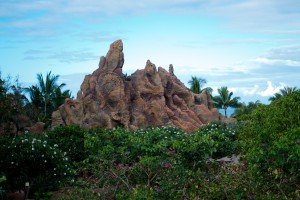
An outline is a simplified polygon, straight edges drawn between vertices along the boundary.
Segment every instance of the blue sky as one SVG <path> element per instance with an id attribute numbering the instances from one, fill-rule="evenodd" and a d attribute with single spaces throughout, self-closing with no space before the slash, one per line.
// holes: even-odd
<path id="1" fill-rule="evenodd" d="M 100 56 L 105 55 L 109 48 L 109 44 L 118 39 L 122 39 L 124 44 L 125 63 L 122 72 L 129 74 L 144 67 L 148 58 L 158 66 L 168 69 L 169 64 L 173 64 L 176 76 L 186 85 L 192 75 L 207 79 L 207 86 L 212 87 L 215 91 L 222 86 L 226 86 L 245 102 L 259 100 L 266 104 L 268 98 L 285 86 L 300 87 L 300 0 L 294 0 L 183 0 L 142 0 L 138 1 L 122 0 L 53 0 L 49 1 L 21 0 L 0 1 L 0 69 L 3 75 L 19 76 L 20 81 L 26 86 L 36 83 L 36 74 L 41 73 L 45 74 L 50 71 L 61 76 L 60 80 L 67 83 L 66 89 L 71 89 L 75 97 L 85 74 L 91 73 L 97 68 Z"/>

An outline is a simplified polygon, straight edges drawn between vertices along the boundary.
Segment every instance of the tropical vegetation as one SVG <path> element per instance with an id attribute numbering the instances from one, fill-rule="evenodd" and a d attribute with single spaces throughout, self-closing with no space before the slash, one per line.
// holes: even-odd
<path id="1" fill-rule="evenodd" d="M 211 94 L 212 94 L 212 90 L 213 91 L 211 87 L 205 87 L 203 86 L 207 83 L 206 79 L 201 78 L 194 76 L 193 77 L 192 75 L 191 80 L 188 81 L 188 83 L 190 86 L 190 91 L 191 91 L 196 94 L 199 94 L 205 90 Z"/>
<path id="2" fill-rule="evenodd" d="M 240 106 L 236 108 L 234 112 L 231 116 L 237 118 L 241 117 L 242 115 L 251 114 L 253 110 L 257 108 L 260 104 L 261 105 L 263 104 L 258 100 L 254 102 L 251 101 L 247 103 L 249 104 L 244 103 L 240 104 Z"/>
<path id="3" fill-rule="evenodd" d="M 275 95 L 271 97 L 270 96 L 269 101 L 273 101 L 285 96 L 289 95 L 297 91 L 298 91 L 300 90 L 296 87 L 286 87 L 288 86 L 284 87 L 283 89 L 280 89 L 280 92 L 273 94 Z"/>
<path id="4" fill-rule="evenodd" d="M 240 97 L 233 97 L 233 92 L 229 92 L 228 88 L 226 87 L 222 87 L 218 89 L 218 93 L 219 95 L 213 97 L 213 101 L 215 106 L 220 109 L 223 109 L 225 114 L 225 117 L 227 117 L 227 111 L 228 107 L 231 107 L 236 108 L 240 106 L 239 99 L 240 101 Z"/>
<path id="5" fill-rule="evenodd" d="M 28 198 L 35 199 L 72 200 L 81 199 L 300 199 L 300 174 L 300 91 L 295 91 L 290 94 L 274 100 L 268 105 L 264 105 L 257 101 L 244 104 L 236 110 L 235 116 L 238 121 L 234 124 L 211 123 L 189 134 L 173 127 L 149 127 L 145 129 L 130 131 L 122 128 L 108 129 L 95 129 L 85 130 L 77 126 L 68 126 L 60 127 L 35 135 L 25 132 L 20 135 L 8 135 L 0 137 L 0 198 L 5 199 L 16 191 L 25 191 Z M 30 108 L 37 107 L 38 113 L 45 116 L 45 95 L 39 94 L 43 90 L 36 85 L 36 98 L 32 98 L 30 104 L 22 97 L 23 91 L 21 87 L 7 87 L 9 81 L 0 78 L 0 112 L 8 117 L 1 117 L 1 122 L 13 120 L 15 114 L 32 112 Z M 236 98 L 235 103 L 239 100 L 226 87 L 222 87 L 216 99 L 223 98 L 220 108 L 229 107 L 236 104 L 226 102 Z M 48 96 L 50 100 L 46 104 L 46 116 L 58 103 L 54 103 L 58 96 L 52 93 Z M 60 85 L 56 84 L 54 93 Z"/>
<path id="6" fill-rule="evenodd" d="M 62 89 L 66 84 L 64 83 L 58 84 L 59 75 L 55 75 L 50 71 L 51 72 L 47 73 L 45 79 L 41 73 L 37 74 L 37 76 L 38 84 L 30 86 L 24 90 L 29 94 L 31 105 L 36 108 L 40 111 L 43 111 L 38 113 L 38 120 L 40 121 L 49 122 L 51 115 L 51 113 L 59 107 L 64 101 L 64 99 L 69 98 L 71 97 L 71 93 L 70 90 L 68 90 L 62 91 Z"/>

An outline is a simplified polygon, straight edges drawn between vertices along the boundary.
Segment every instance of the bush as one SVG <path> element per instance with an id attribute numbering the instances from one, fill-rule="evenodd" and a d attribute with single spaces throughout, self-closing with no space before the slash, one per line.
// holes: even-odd
<path id="1" fill-rule="evenodd" d="M 216 144 L 216 152 L 213 153 L 213 158 L 220 158 L 226 156 L 230 156 L 239 152 L 240 151 L 240 147 L 239 142 L 238 142 L 235 128 L 228 128 L 226 124 L 216 123 L 211 123 L 207 125 L 198 130 L 198 134 L 203 135 L 209 136 Z"/>
<path id="2" fill-rule="evenodd" d="M 85 147 L 87 159 L 83 161 L 81 167 L 84 178 L 80 181 L 84 188 L 92 187 L 104 190 L 102 194 L 106 198 L 113 198 L 109 195 L 113 194 L 120 199 L 130 199 L 134 198 L 143 199 L 181 199 L 189 196 L 194 197 L 192 193 L 198 189 L 189 189 L 195 183 L 194 174 L 201 169 L 206 168 L 206 162 L 216 150 L 215 143 L 212 138 L 199 132 L 191 134 L 186 134 L 181 129 L 161 127 L 163 128 L 149 128 L 132 132 L 120 128 L 108 130 L 104 129 L 91 130 L 85 134 Z M 199 177 L 204 176 L 199 171 Z M 188 189 L 189 193 L 184 192 Z"/>
<path id="3" fill-rule="evenodd" d="M 252 114 L 243 118 L 243 127 L 241 125 L 239 137 L 245 153 L 245 157 L 252 172 L 255 175 L 256 183 L 260 185 L 261 192 L 269 194 L 269 198 L 274 196 L 280 198 L 300 198 L 299 183 L 300 177 L 299 173 L 300 163 L 300 153 L 299 149 L 300 145 L 300 92 L 296 92 L 287 96 L 274 101 L 269 105 L 260 106 L 254 110 Z"/>
<path id="4" fill-rule="evenodd" d="M 66 155 L 66 153 L 60 150 L 57 144 L 51 144 L 47 134 L 37 135 L 39 136 L 30 135 L 25 133 L 24 135 L 12 138 L 6 137 L 0 138 L 0 152 L 6 152 L 1 154 L 0 159 L 0 172 L 6 176 L 7 180 L 4 189 L 12 191 L 22 189 L 24 189 L 25 183 L 29 181 L 31 194 L 36 193 L 42 193 L 51 190 L 56 189 L 58 185 L 66 181 L 73 173 L 69 165 L 69 159 Z"/>
<path id="5" fill-rule="evenodd" d="M 58 145 L 60 150 L 64 152 L 66 152 L 67 156 L 74 162 L 79 162 L 85 159 L 84 138 L 84 132 L 86 132 L 77 125 L 71 125 L 69 126 L 58 127 L 48 132 L 49 140 L 49 141 L 52 145 L 56 144 Z"/>

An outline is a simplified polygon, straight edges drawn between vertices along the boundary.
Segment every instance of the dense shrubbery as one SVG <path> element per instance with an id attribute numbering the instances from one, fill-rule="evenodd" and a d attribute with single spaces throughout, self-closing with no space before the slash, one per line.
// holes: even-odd
<path id="1" fill-rule="evenodd" d="M 243 126 L 241 126 L 239 135 L 245 154 L 247 160 L 252 169 L 253 174 L 255 174 L 255 179 L 260 185 L 260 191 L 266 193 L 277 196 L 281 198 L 292 197 L 300 197 L 300 170 L 300 117 L 300 92 L 296 92 L 283 98 L 283 97 L 274 101 L 269 105 L 260 105 L 251 115 L 245 116 L 242 120 Z"/>
<path id="2" fill-rule="evenodd" d="M 49 132 L 48 134 L 50 143 L 53 144 L 57 144 L 62 151 L 67 153 L 67 156 L 74 162 L 79 162 L 83 160 L 84 160 L 85 156 L 84 143 L 84 133 L 85 131 L 78 126 L 67 126 L 65 127 L 58 127 Z"/>
<path id="3" fill-rule="evenodd" d="M 7 179 L 5 189 L 8 190 L 13 191 L 17 189 L 23 189 L 26 182 L 30 183 L 32 193 L 42 193 L 57 188 L 58 185 L 72 175 L 73 175 L 73 171 L 70 167 L 69 163 L 69 159 L 66 152 L 62 152 L 57 144 L 51 144 L 47 134 L 35 136 L 26 133 L 23 135 L 15 138 L 3 137 L 0 141 L 0 150 L 1 154 L 0 161 L 0 172 L 4 174 Z"/>
<path id="4" fill-rule="evenodd" d="M 208 125 L 191 134 L 186 134 L 181 130 L 174 128 L 149 128 L 132 132 L 120 128 L 108 130 L 104 129 L 99 129 L 84 131 L 77 126 L 61 127 L 48 132 L 47 135 L 34 136 L 26 134 L 15 138 L 4 138 L 0 139 L 1 151 L 1 167 L 0 172 L 8 178 L 2 185 L 2 189 L 10 189 L 6 186 L 22 188 L 25 181 L 46 183 L 50 186 L 57 186 L 61 183 L 67 181 L 67 177 L 77 180 L 69 187 L 60 189 L 52 198 L 61 200 L 72 199 L 198 199 L 295 199 L 300 198 L 299 184 L 300 136 L 300 92 L 274 101 L 269 105 L 260 105 L 249 115 L 245 115 L 239 119 L 240 125 L 236 130 L 225 125 L 214 123 Z M 237 163 L 227 163 L 223 161 L 216 162 L 214 159 L 233 154 L 240 154 L 243 158 Z M 76 170 L 76 176 L 70 177 L 72 170 L 73 166 Z M 46 157 L 48 165 L 43 164 Z"/>

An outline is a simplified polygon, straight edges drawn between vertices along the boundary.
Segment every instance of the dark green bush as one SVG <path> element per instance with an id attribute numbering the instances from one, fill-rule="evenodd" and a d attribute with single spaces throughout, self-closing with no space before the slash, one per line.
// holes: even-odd
<path id="1" fill-rule="evenodd" d="M 0 150 L 1 154 L 0 159 L 0 172 L 4 174 L 7 178 L 4 190 L 11 191 L 19 189 L 24 189 L 25 183 L 29 181 L 31 189 L 30 190 L 32 195 L 36 192 L 42 193 L 51 190 L 56 189 L 58 185 L 66 181 L 68 177 L 73 174 L 73 172 L 69 165 L 69 158 L 59 149 L 57 144 L 51 144 L 47 134 L 35 135 L 25 134 L 14 138 L 4 137 L 0 138 Z"/>
<path id="2" fill-rule="evenodd" d="M 231 156 L 232 154 L 236 154 L 240 151 L 240 147 L 239 143 L 237 139 L 237 133 L 235 128 L 229 128 L 226 124 L 216 123 L 210 123 L 197 131 L 198 134 L 203 135 L 209 136 L 216 144 L 216 150 L 213 154 L 213 158 L 220 158 L 226 156 Z"/>
<path id="3" fill-rule="evenodd" d="M 253 174 L 255 174 L 256 183 L 260 185 L 261 192 L 280 198 L 300 198 L 299 184 L 300 178 L 299 172 L 300 164 L 300 108 L 300 92 L 296 92 L 287 96 L 274 101 L 269 105 L 260 106 L 252 112 L 252 114 L 243 118 L 243 124 L 240 129 L 239 137 L 249 166 Z"/>
<path id="4" fill-rule="evenodd" d="M 70 158 L 72 162 L 79 162 L 85 159 L 84 140 L 84 130 L 82 129 L 77 125 L 69 125 L 71 126 L 66 126 L 58 127 L 48 132 L 49 140 L 50 144 L 57 144 L 60 150 L 64 152 Z"/>

